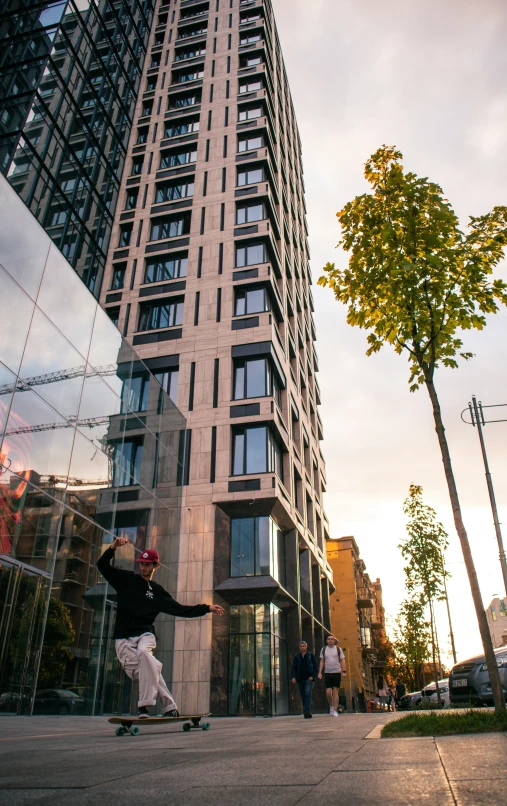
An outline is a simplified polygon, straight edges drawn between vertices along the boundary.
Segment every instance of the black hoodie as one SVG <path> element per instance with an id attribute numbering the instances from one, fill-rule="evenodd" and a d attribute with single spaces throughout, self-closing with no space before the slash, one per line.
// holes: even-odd
<path id="1" fill-rule="evenodd" d="M 189 618 L 200 617 L 210 612 L 209 605 L 201 604 L 190 606 L 181 605 L 160 585 L 153 581 L 147 582 L 142 576 L 131 571 L 117 568 L 110 564 L 115 552 L 111 549 L 107 549 L 97 562 L 97 566 L 104 577 L 117 591 L 117 614 L 114 635 L 115 640 L 136 637 L 148 632 L 155 633 L 153 622 L 160 613 Z"/>

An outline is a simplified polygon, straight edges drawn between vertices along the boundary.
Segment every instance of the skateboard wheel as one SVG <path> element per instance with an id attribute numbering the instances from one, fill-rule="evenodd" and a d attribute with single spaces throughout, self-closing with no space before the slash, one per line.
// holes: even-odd
<path id="1" fill-rule="evenodd" d="M 192 726 L 191 723 L 184 723 L 183 726 L 182 725 L 184 731 L 186 732 L 190 731 Z"/>
<path id="2" fill-rule="evenodd" d="M 130 735 L 135 736 L 139 735 L 140 731 L 140 728 L 137 726 L 131 726 L 129 730 L 130 734 Z"/>
<path id="3" fill-rule="evenodd" d="M 122 736 L 128 731 L 122 726 L 118 726 L 120 727 L 117 727 L 115 732 L 116 734 L 116 736 Z"/>
<path id="4" fill-rule="evenodd" d="M 208 722 L 203 722 L 201 726 L 203 731 L 208 731 L 210 728 L 210 723 Z"/>

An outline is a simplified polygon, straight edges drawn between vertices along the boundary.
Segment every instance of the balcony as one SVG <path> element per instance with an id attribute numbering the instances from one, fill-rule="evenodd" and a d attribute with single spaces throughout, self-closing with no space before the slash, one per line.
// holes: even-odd
<path id="1" fill-rule="evenodd" d="M 373 609 L 374 603 L 371 592 L 368 588 L 364 587 L 357 587 L 357 596 L 356 603 L 358 608 L 363 609 Z"/>

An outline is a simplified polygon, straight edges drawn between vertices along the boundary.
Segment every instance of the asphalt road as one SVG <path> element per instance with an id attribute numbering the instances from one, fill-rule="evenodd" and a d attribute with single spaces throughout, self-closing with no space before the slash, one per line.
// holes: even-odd
<path id="1" fill-rule="evenodd" d="M 145 726 L 138 737 L 117 737 L 105 718 L 74 717 L 0 717 L 0 801 L 3 806 L 26 804 L 78 805 L 91 804 L 168 804 L 175 797 L 186 806 L 249 806 L 253 804 L 284 806 L 321 803 L 354 806 L 424 804 L 428 806 L 475 806 L 507 802 L 507 733 L 428 738 L 378 739 L 378 726 L 400 715 L 399 714 L 344 714 L 336 718 L 320 715 L 306 721 L 302 717 L 256 718 L 210 718 L 211 730 L 184 733 L 180 722 L 169 726 Z"/>

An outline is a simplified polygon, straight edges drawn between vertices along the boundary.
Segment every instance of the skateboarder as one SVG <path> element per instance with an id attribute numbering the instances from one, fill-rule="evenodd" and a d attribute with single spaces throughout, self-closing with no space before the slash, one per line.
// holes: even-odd
<path id="1" fill-rule="evenodd" d="M 160 613 L 189 618 L 199 617 L 211 612 L 221 616 L 226 613 L 220 605 L 201 604 L 190 606 L 181 605 L 160 585 L 153 581 L 154 572 L 160 567 L 159 556 L 155 550 L 148 549 L 136 560 L 140 565 L 140 574 L 111 566 L 111 561 L 117 548 L 131 542 L 125 537 L 118 537 L 98 560 L 97 566 L 104 577 L 117 590 L 117 613 L 114 633 L 116 654 L 121 665 L 129 677 L 139 681 L 138 717 L 149 718 L 148 706 L 156 705 L 157 695 L 162 703 L 164 717 L 179 717 L 176 704 L 161 674 L 162 664 L 152 655 L 156 645 L 156 637 L 153 623 Z"/>

